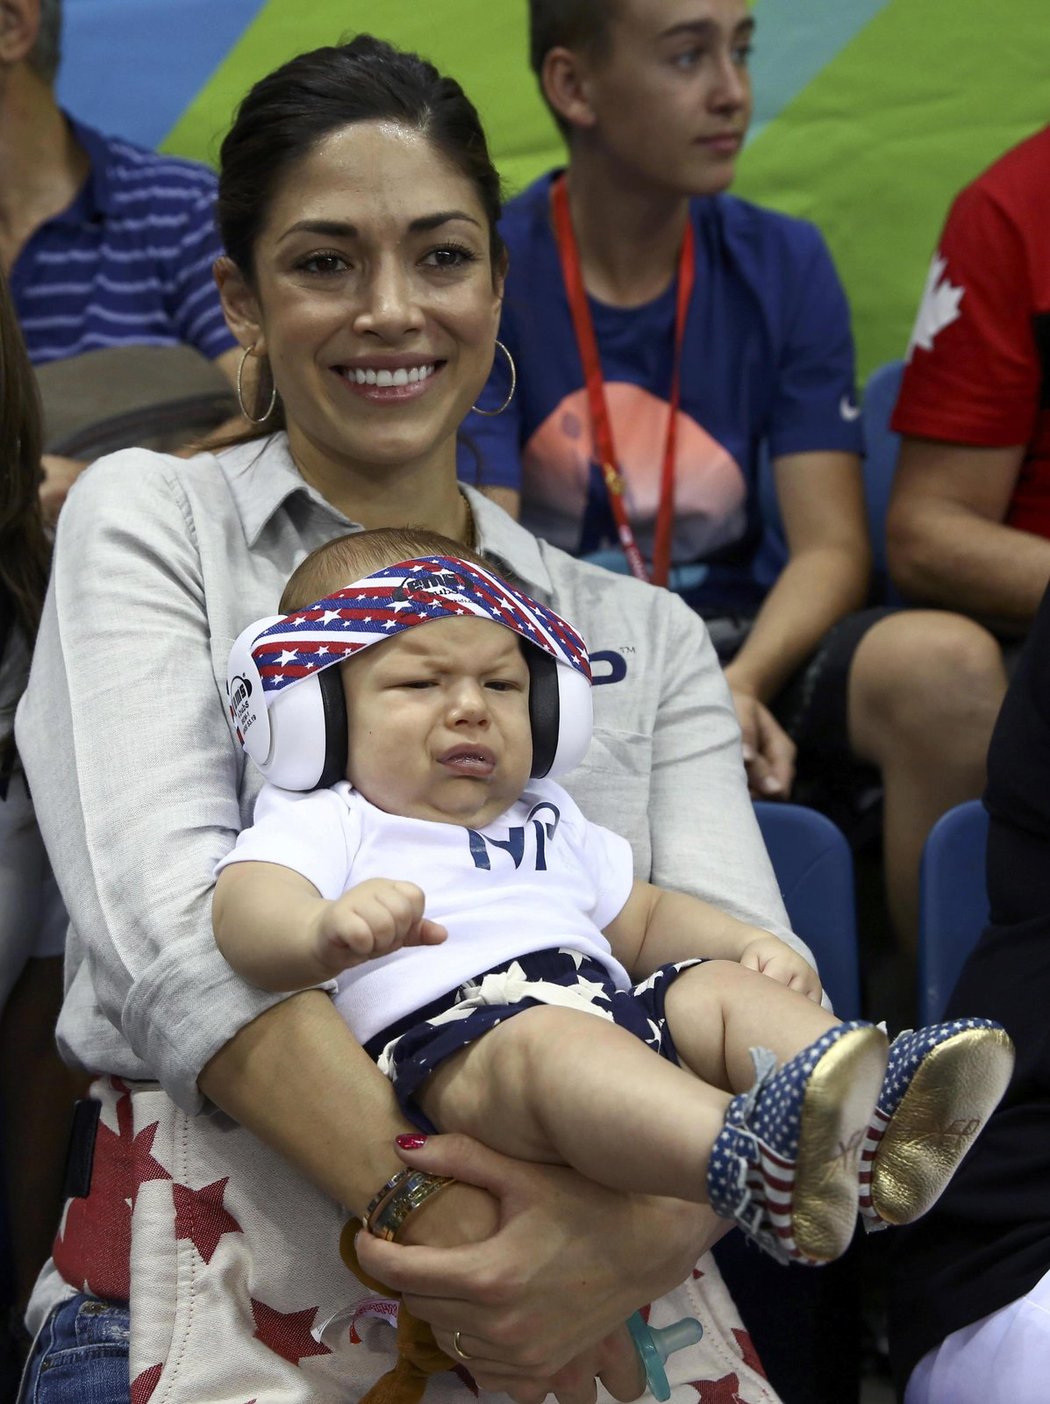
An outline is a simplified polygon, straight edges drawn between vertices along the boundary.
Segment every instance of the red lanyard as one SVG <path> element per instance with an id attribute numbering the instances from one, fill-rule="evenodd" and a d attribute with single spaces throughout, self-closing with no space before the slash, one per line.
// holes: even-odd
<path id="1" fill-rule="evenodd" d="M 578 347 L 584 369 L 593 436 L 621 546 L 633 576 L 660 585 L 666 585 L 670 571 L 674 508 L 674 481 L 677 428 L 681 382 L 681 355 L 686 319 L 695 277 L 694 236 L 691 222 L 687 222 L 678 264 L 674 354 L 668 424 L 662 467 L 660 499 L 654 540 L 653 567 L 651 576 L 639 548 L 624 505 L 625 480 L 617 458 L 604 386 L 604 379 L 572 224 L 566 181 L 563 173 L 551 184 L 551 201 L 554 230 Z"/>

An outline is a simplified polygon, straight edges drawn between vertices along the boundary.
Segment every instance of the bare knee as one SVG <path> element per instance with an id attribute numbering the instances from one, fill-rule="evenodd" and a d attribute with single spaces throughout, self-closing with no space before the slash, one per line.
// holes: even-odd
<path id="1" fill-rule="evenodd" d="M 522 1009 L 490 1028 L 484 1035 L 444 1060 L 423 1084 L 418 1099 L 428 1117 L 443 1130 L 455 1130 L 480 1136 L 491 1111 L 491 1099 L 509 1090 L 536 1089 L 550 1076 L 551 1048 L 564 1052 L 574 1038 L 585 1038 L 595 1016 L 579 1011 L 541 1004 Z"/>
<path id="2" fill-rule="evenodd" d="M 747 997 L 756 980 L 766 980 L 765 976 L 734 961 L 726 959 L 708 959 L 682 973 L 668 988 L 665 998 L 665 1007 L 669 1016 L 673 1018 L 679 1005 L 686 1005 L 691 1016 L 702 1010 L 706 1001 L 712 1009 L 719 1007 L 725 1009 L 739 999 Z"/>
<path id="3" fill-rule="evenodd" d="M 960 757 L 983 758 L 1007 684 L 1000 645 L 985 628 L 967 617 L 945 611 L 913 610 L 889 616 L 873 626 L 858 648 L 850 678 L 850 726 L 858 754 L 877 762 L 890 750 L 912 745 L 927 753 L 944 743 Z"/>

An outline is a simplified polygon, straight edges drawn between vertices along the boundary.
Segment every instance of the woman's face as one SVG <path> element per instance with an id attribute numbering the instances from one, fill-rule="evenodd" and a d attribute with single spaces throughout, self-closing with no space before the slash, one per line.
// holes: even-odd
<path id="1" fill-rule="evenodd" d="M 292 452 L 304 476 L 321 488 L 348 468 L 373 473 L 411 466 L 454 468 L 455 433 L 491 370 L 503 280 L 491 267 L 489 223 L 473 186 L 418 130 L 385 121 L 356 123 L 332 132 L 282 179 L 255 248 L 255 288 L 230 269 L 219 276 L 228 317 L 242 344 L 267 357 L 284 406 Z"/>

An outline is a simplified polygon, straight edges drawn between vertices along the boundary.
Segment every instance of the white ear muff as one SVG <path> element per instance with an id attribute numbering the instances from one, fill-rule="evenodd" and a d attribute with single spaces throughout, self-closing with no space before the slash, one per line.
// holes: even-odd
<path id="1" fill-rule="evenodd" d="M 335 659 L 267 694 L 253 654 L 261 635 L 276 625 L 288 626 L 288 616 L 274 615 L 254 622 L 241 632 L 230 651 L 226 684 L 229 714 L 237 739 L 266 779 L 280 788 L 303 791 L 331 785 L 346 776 L 347 719 L 341 676 Z M 579 764 L 588 749 L 594 724 L 590 679 L 561 657 L 577 657 L 585 645 L 573 629 L 555 616 L 537 626 L 545 631 L 553 622 L 552 653 L 530 641 L 526 629 L 511 625 L 521 634 L 530 674 L 529 706 L 533 745 L 533 778 L 562 776 Z M 287 659 L 297 658 L 296 643 L 286 656 L 272 636 L 267 649 L 275 674 L 279 675 Z M 353 645 L 361 648 L 390 636 L 374 631 Z M 543 608 L 521 595 L 518 603 L 529 611 Z M 505 589 L 495 577 L 488 578 L 497 592 Z M 356 587 L 349 586 L 339 593 L 341 598 Z M 571 636 L 569 645 L 559 634 L 563 631 Z M 537 628 L 526 626 L 536 636 Z"/>
<path id="2" fill-rule="evenodd" d="M 576 669 L 558 662 L 556 669 L 559 703 L 559 719 L 557 745 L 547 774 L 548 778 L 557 778 L 570 772 L 582 761 L 589 747 L 593 732 L 593 690 L 590 681 Z"/>
<path id="3" fill-rule="evenodd" d="M 529 706 L 533 745 L 533 763 L 531 771 L 532 778 L 555 778 L 568 772 L 580 762 L 588 749 L 593 729 L 593 707 L 591 682 L 575 668 L 557 661 L 544 651 L 527 644 L 524 651 L 530 674 Z"/>
<path id="4" fill-rule="evenodd" d="M 244 629 L 231 648 L 227 669 L 227 694 L 229 713 L 239 742 L 266 779 L 283 789 L 310 790 L 319 786 L 327 769 L 328 741 L 325 707 L 321 689 L 322 674 L 314 674 L 272 696 L 267 706 L 262 681 L 250 651 L 261 633 L 284 618 L 279 615 L 261 619 Z M 331 680 L 342 692 L 337 670 L 333 669 Z M 345 748 L 345 719 L 342 739 Z"/>
<path id="5" fill-rule="evenodd" d="M 269 758 L 260 768 L 267 779 L 280 788 L 297 791 L 308 791 L 319 787 L 325 774 L 328 743 L 321 684 L 326 676 L 341 687 L 337 668 L 326 674 L 314 674 L 288 687 L 274 697 L 270 705 L 271 744 Z M 345 750 L 345 721 L 343 742 Z M 335 779 L 344 778 L 341 772 Z"/>
<path id="6" fill-rule="evenodd" d="M 269 761 L 271 747 L 271 726 L 261 678 L 251 652 L 252 647 L 259 634 L 283 617 L 276 615 L 255 621 L 241 631 L 231 648 L 227 664 L 226 690 L 228 714 L 237 739 L 254 762 L 261 768 Z"/>

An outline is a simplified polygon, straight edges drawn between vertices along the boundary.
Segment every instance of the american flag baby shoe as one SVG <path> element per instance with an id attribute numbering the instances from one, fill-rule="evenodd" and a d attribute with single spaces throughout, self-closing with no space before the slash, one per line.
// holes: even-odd
<path id="1" fill-rule="evenodd" d="M 767 1048 L 751 1049 L 757 1080 L 750 1090 L 731 1099 L 710 1156 L 707 1183 L 709 1202 L 718 1214 L 733 1219 L 766 1251 L 780 1262 L 826 1263 L 842 1255 L 851 1240 L 856 1223 L 859 1155 L 884 1075 L 887 1053 L 886 1035 L 871 1024 L 855 1021 L 835 1026 L 777 1071 L 775 1055 Z"/>
<path id="2" fill-rule="evenodd" d="M 859 1210 L 867 1232 L 915 1221 L 937 1201 L 980 1129 L 1004 1095 L 1014 1064 L 1013 1043 L 1001 1025 L 983 1018 L 965 1018 L 899 1034 L 890 1046 L 885 1079 L 861 1152 Z"/>

